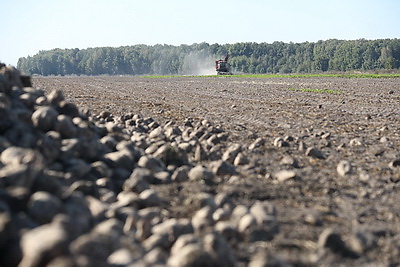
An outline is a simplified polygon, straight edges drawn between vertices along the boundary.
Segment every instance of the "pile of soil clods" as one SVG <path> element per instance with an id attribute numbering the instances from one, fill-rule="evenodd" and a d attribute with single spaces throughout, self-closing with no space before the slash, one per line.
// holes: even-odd
<path id="1" fill-rule="evenodd" d="M 116 117 L 107 112 L 92 116 L 89 112 L 82 112 L 74 104 L 66 102 L 61 91 L 55 90 L 46 96 L 43 91 L 23 86 L 18 70 L 2 65 L 0 83 L 0 266 L 13 266 L 142 266 L 167 265 L 174 266 L 233 266 L 238 260 L 233 249 L 243 240 L 271 240 L 279 229 L 276 219 L 276 209 L 267 202 L 257 202 L 252 205 L 235 205 L 224 193 L 212 194 L 200 190 L 189 199 L 180 201 L 189 208 L 187 214 L 178 217 L 168 201 L 157 193 L 156 187 L 177 183 L 190 183 L 205 187 L 218 183 L 224 176 L 236 174 L 236 167 L 247 161 L 241 152 L 240 145 L 233 145 L 223 153 L 221 148 L 226 146 L 228 134 L 206 121 L 198 122 L 188 119 L 183 126 L 179 127 L 170 122 L 161 126 L 152 119 L 132 114 Z M 202 165 L 203 160 L 209 162 L 208 166 Z"/>
<path id="2" fill-rule="evenodd" d="M 206 120 L 187 119 L 180 126 L 171 121 L 160 123 L 151 118 L 133 114 L 115 116 L 108 111 L 92 114 L 65 100 L 62 91 L 55 89 L 48 94 L 33 88 L 26 77 L 22 77 L 16 69 L 1 65 L 0 70 L 0 266 L 254 266 L 315 266 L 340 264 L 397 263 L 399 234 L 395 233 L 398 211 L 393 209 L 400 163 L 397 155 L 390 156 L 389 165 L 386 158 L 369 171 L 382 170 L 390 174 L 390 181 L 374 181 L 367 172 L 358 172 L 353 163 L 360 158 L 358 153 L 349 153 L 345 158 L 342 152 L 346 147 L 332 146 L 336 141 L 327 133 L 306 133 L 300 138 L 283 133 L 272 141 L 256 136 L 251 144 L 232 143 L 230 133 Z M 378 197 L 392 210 L 386 213 L 377 212 Z M 358 139 L 351 139 L 349 148 L 358 147 Z M 386 150 L 393 153 L 398 150 L 392 145 Z M 383 250 L 382 259 L 373 255 L 378 255 Z M 353 214 L 360 222 L 350 219 Z M 361 207 L 355 211 L 350 207 Z"/>

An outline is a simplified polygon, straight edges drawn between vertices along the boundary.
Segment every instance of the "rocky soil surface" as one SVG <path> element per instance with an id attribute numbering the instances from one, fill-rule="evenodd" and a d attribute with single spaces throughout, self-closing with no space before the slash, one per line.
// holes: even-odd
<path id="1" fill-rule="evenodd" d="M 135 77 L 50 77 L 33 79 L 33 88 L 23 86 L 15 70 L 2 67 L 0 78 L 0 266 L 214 266 L 396 266 L 400 264 L 400 112 L 400 79 L 283 78 L 257 79 L 225 77 L 184 77 L 155 79 Z M 317 93 L 314 89 L 337 90 Z"/>

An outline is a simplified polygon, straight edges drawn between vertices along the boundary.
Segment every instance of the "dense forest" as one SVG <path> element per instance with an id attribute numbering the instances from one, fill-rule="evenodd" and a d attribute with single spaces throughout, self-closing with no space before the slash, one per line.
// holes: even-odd
<path id="1" fill-rule="evenodd" d="M 167 45 L 138 45 L 118 47 L 103 47 L 83 49 L 55 49 L 47 51 L 41 51 L 36 55 L 18 59 L 18 68 L 27 74 L 54 75 L 132 75 L 154 74 L 158 75 L 183 74 L 210 74 L 203 71 L 212 70 L 214 66 L 214 60 L 224 57 L 228 52 L 231 56 L 229 62 L 233 71 L 239 73 L 307 73 L 333 71 L 400 69 L 400 39 L 356 40 L 341 40 L 331 39 L 326 41 L 294 43 L 275 42 L 271 44 L 250 42 L 230 44 L 213 44 L 203 43 L 177 46 Z"/>

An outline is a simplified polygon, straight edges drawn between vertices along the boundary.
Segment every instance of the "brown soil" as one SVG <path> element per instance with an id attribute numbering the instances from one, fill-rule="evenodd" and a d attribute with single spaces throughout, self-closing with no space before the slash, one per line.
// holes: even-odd
<path id="1" fill-rule="evenodd" d="M 246 151 L 253 167 L 241 169 L 238 179 L 227 178 L 216 185 L 205 188 L 197 186 L 181 188 L 178 184 L 159 186 L 158 190 L 161 196 L 170 200 L 171 206 L 178 202 L 177 197 L 184 197 L 199 191 L 224 192 L 238 203 L 248 204 L 258 200 L 269 200 L 278 210 L 279 232 L 272 241 L 254 243 L 249 247 L 237 250 L 243 262 L 247 262 L 253 251 L 262 247 L 295 264 L 314 262 L 312 258 L 321 246 L 321 233 L 329 227 L 338 233 L 348 248 L 357 253 L 357 257 L 349 256 L 344 248 L 336 253 L 337 257 L 326 259 L 319 263 L 336 263 L 360 265 L 370 263 L 388 266 L 400 264 L 400 169 L 399 165 L 400 153 L 400 79 L 293 78 L 180 77 L 176 78 L 105 77 L 34 77 L 33 81 L 34 87 L 45 90 L 62 89 L 67 100 L 96 112 L 107 110 L 116 115 L 131 113 L 152 117 L 159 121 L 172 120 L 181 126 L 186 118 L 207 119 L 215 125 L 219 125 L 230 134 L 229 141 L 248 147 L 259 137 L 265 139 L 265 144 L 256 149 Z M 275 175 L 279 170 L 295 170 L 296 177 L 280 183 Z M 338 175 L 337 166 L 341 160 L 350 161 L 353 170 L 344 176 Z M 305 92 L 299 89 L 324 89 L 339 90 L 340 94 Z M 311 147 L 323 153 L 324 159 L 307 156 L 305 150 Z M 188 216 L 190 212 L 183 206 L 175 206 L 177 216 Z M 280 161 L 286 156 L 290 156 L 298 162 L 288 167 Z M 287 146 L 274 146 L 274 140 L 279 137 L 287 141 Z"/>

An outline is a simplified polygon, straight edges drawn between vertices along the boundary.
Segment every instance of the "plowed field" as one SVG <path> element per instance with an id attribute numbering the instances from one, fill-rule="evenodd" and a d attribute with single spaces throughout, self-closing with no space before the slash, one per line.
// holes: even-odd
<path id="1" fill-rule="evenodd" d="M 129 113 L 140 114 L 144 117 L 151 117 L 160 122 L 172 121 L 179 126 L 189 118 L 196 120 L 206 120 L 222 128 L 229 134 L 228 143 L 240 143 L 249 162 L 236 167 L 238 174 L 227 177 L 212 185 L 193 186 L 176 183 L 158 186 L 156 191 L 173 206 L 178 196 L 183 198 L 202 191 L 213 194 L 224 192 L 238 204 L 249 205 L 258 200 L 271 202 L 277 210 L 278 229 L 271 240 L 243 241 L 234 248 L 239 266 L 255 260 L 256 251 L 264 251 L 269 259 L 300 265 L 322 265 L 343 264 L 347 265 L 394 266 L 400 263 L 400 78 L 374 79 L 346 78 L 251 78 L 229 77 L 183 77 L 161 78 L 131 77 L 34 77 L 33 82 L 35 88 L 46 90 L 61 89 L 67 100 L 75 103 L 81 108 L 88 108 L 94 113 L 106 110 L 117 116 Z M 193 215 L 185 206 L 171 207 L 178 217 L 189 217 Z M 227 149 L 228 145 L 218 148 Z"/>

